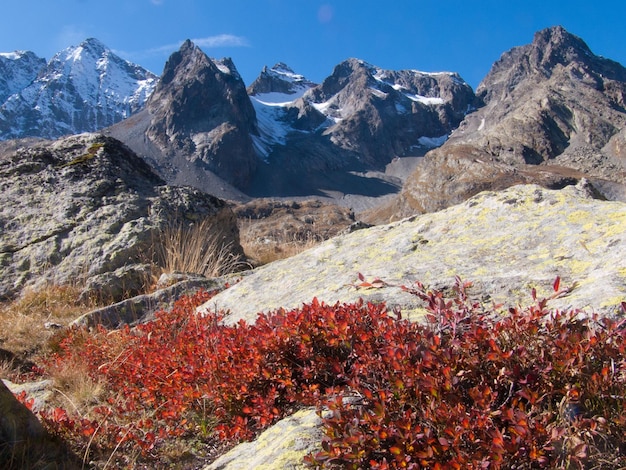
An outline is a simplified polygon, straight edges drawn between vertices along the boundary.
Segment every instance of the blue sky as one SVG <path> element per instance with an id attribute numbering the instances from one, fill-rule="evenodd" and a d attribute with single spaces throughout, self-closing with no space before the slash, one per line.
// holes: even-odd
<path id="1" fill-rule="evenodd" d="M 446 1 L 422 0 L 151 0 L 5 0 L 0 8 L 0 52 L 30 50 L 47 59 L 62 49 L 79 43 L 87 37 L 96 37 L 123 57 L 160 74 L 167 58 L 186 39 L 193 39 L 211 58 L 231 57 L 247 85 L 255 78 L 263 67 L 281 61 L 313 81 L 320 82 L 343 60 L 353 56 L 383 68 L 458 72 L 474 89 L 501 54 L 512 47 L 531 42 L 535 31 L 559 24 L 586 41 L 592 51 L 626 65 L 626 1 L 536 0 L 521 1 L 505 0 Z"/>

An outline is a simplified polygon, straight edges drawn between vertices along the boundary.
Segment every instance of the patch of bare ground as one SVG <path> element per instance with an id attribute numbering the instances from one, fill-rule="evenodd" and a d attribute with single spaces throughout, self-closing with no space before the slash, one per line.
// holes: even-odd
<path id="1" fill-rule="evenodd" d="M 233 210 L 237 217 L 240 234 L 240 242 L 246 254 L 254 265 L 262 265 L 280 259 L 287 258 L 330 238 L 347 229 L 355 220 L 354 214 L 350 209 L 317 200 L 299 201 L 285 201 L 259 199 L 248 203 L 235 206 Z"/>

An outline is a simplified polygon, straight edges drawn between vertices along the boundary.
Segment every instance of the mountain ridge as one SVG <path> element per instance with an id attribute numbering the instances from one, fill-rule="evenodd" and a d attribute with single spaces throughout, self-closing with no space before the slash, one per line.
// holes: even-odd
<path id="1" fill-rule="evenodd" d="M 157 77 L 141 67 L 120 58 L 97 39 L 88 38 L 77 46 L 72 46 L 56 54 L 44 64 L 44 59 L 39 59 L 40 69 L 11 90 L 11 94 L 0 102 L 0 139 L 31 137 L 56 138 L 65 135 L 98 130 L 128 117 L 142 107 L 155 85 Z"/>
<path id="2" fill-rule="evenodd" d="M 626 69 L 621 64 L 594 55 L 581 39 L 559 26 L 537 32 L 532 43 L 505 52 L 477 88 L 477 96 L 483 103 L 476 111 L 467 115 L 445 144 L 429 153 L 406 180 L 399 198 L 378 213 L 379 220 L 438 210 L 462 201 L 483 190 L 496 190 L 522 183 L 536 183 L 546 187 L 558 188 L 586 177 L 605 198 L 626 200 L 626 146 L 626 79 Z"/>
<path id="3" fill-rule="evenodd" d="M 532 43 L 504 52 L 475 91 L 454 72 L 427 73 L 414 70 L 385 70 L 354 57 L 341 62 L 321 84 L 315 84 L 282 63 L 264 69 L 247 88 L 231 59 L 211 59 L 188 39 L 170 58 L 157 85 L 160 93 L 144 101 L 148 104 L 126 119 L 104 131 L 124 142 L 153 166 L 171 184 L 188 184 L 220 197 L 243 201 L 259 197 L 322 197 L 356 209 L 394 199 L 377 220 L 439 209 L 460 201 L 481 190 L 503 188 L 512 184 L 535 182 L 551 188 L 573 183 L 585 176 L 591 178 L 607 198 L 626 197 L 626 191 L 621 184 L 626 133 L 624 122 L 626 69 L 615 61 L 594 55 L 583 40 L 558 26 L 536 32 Z M 444 183 L 452 178 L 458 181 L 457 187 Z"/>

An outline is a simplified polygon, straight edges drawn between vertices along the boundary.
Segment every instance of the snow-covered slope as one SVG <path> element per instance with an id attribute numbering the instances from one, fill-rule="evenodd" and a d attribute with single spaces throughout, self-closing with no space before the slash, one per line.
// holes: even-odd
<path id="1" fill-rule="evenodd" d="M 256 112 L 258 135 L 251 135 L 257 152 L 264 160 L 268 157 L 274 145 L 286 145 L 286 138 L 289 133 L 296 131 L 288 111 L 294 101 L 301 97 L 309 90 L 317 85 L 307 79 L 302 75 L 296 73 L 284 63 L 279 63 L 270 68 L 264 67 L 258 78 L 248 87 L 247 91 Z"/>
<path id="2" fill-rule="evenodd" d="M 56 54 L 34 80 L 9 96 L 0 107 L 0 139 L 33 136 L 53 138 L 63 135 L 98 130 L 123 120 L 141 108 L 156 85 L 157 79 L 155 75 L 139 66 L 123 60 L 96 39 L 88 39 L 78 46 L 69 48 Z"/>
<path id="3" fill-rule="evenodd" d="M 30 84 L 45 67 L 46 63 L 45 59 L 36 56 L 33 52 L 25 51 L 17 51 L 10 53 L 0 53 L 0 103 L 4 103 L 7 98 L 12 95 L 19 92 Z"/>

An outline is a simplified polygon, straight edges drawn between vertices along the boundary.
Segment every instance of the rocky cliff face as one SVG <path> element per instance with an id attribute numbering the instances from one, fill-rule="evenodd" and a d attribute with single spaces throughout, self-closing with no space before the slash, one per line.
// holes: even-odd
<path id="1" fill-rule="evenodd" d="M 338 65 L 330 76 L 318 87 L 311 91 L 307 98 L 311 105 L 326 116 L 330 124 L 324 132 L 339 148 L 356 152 L 359 159 L 372 165 L 380 166 L 390 162 L 393 157 L 423 154 L 426 149 L 438 146 L 459 123 L 474 104 L 474 95 L 472 89 L 455 73 L 425 73 L 411 70 L 397 71 L 384 70 L 356 59 L 350 59 Z"/>
<path id="2" fill-rule="evenodd" d="M 256 131 L 255 112 L 247 96 L 245 86 L 234 65 L 230 59 L 212 60 L 190 41 L 186 41 L 167 61 L 160 82 L 150 98 L 142 115 L 113 127 L 109 132 L 127 143 L 138 153 L 147 157 L 168 182 L 193 185 L 213 194 L 219 192 L 214 186 L 225 182 L 241 188 L 246 187 L 257 164 L 251 137 Z"/>
<path id="3" fill-rule="evenodd" d="M 98 130 L 127 118 L 142 107 L 156 84 L 157 77 L 143 68 L 119 58 L 96 39 L 88 39 L 78 46 L 69 48 L 57 54 L 33 76 L 34 68 L 42 61 L 27 54 L 21 56 L 23 61 L 28 59 L 28 70 L 19 72 L 19 80 L 11 80 L 11 94 L 5 99 L 0 100 L 0 140 L 25 137 L 55 138 L 64 135 Z"/>
<path id="4" fill-rule="evenodd" d="M 437 210 L 461 201 L 483 189 L 499 189 L 521 182 L 536 182 L 548 187 L 560 187 L 586 177 L 608 198 L 626 198 L 626 188 L 623 184 L 626 173 L 626 69 L 616 62 L 594 55 L 582 40 L 558 26 L 537 33 L 531 44 L 513 49 L 503 54 L 477 89 L 478 98 L 484 103 L 481 108 L 467 116 L 445 145 L 429 153 L 405 184 L 402 195 L 404 214 Z"/>
<path id="5" fill-rule="evenodd" d="M 151 253 L 158 234 L 177 221 L 197 221 L 211 218 L 220 229 L 225 245 L 231 245 L 234 254 L 242 255 L 234 215 L 223 201 L 191 188 L 166 186 L 147 164 L 119 142 L 111 138 L 93 134 L 84 134 L 55 141 L 21 146 L 24 142 L 12 141 L 0 145 L 0 299 L 11 298 L 27 286 L 36 286 L 46 282 L 58 283 L 79 282 L 106 298 L 118 299 L 123 296 L 141 291 L 150 275 Z"/>
<path id="6" fill-rule="evenodd" d="M 455 73 L 430 74 L 413 71 L 386 71 L 353 58 L 340 64 L 321 85 L 316 85 L 280 62 L 270 69 L 266 67 L 246 91 L 232 61 L 211 59 L 189 41 L 169 59 L 160 82 L 143 112 L 106 131 L 126 143 L 151 163 L 169 183 L 193 185 L 213 194 L 242 199 L 235 188 L 250 196 L 294 196 L 319 195 L 333 191 L 374 195 L 397 191 L 398 183 L 392 178 L 377 179 L 363 175 L 370 170 L 383 171 L 395 157 L 422 155 L 429 149 L 441 145 L 474 104 L 475 97 L 470 87 Z"/>
<path id="7" fill-rule="evenodd" d="M 274 71 L 271 82 L 263 73 L 249 90 L 257 113 L 259 134 L 255 139 L 256 151 L 266 164 L 261 165 L 250 193 L 255 196 L 300 195 L 330 193 L 377 196 L 395 191 L 398 182 L 384 173 L 387 165 L 397 157 L 420 156 L 430 149 L 442 144 L 472 106 L 475 98 L 472 90 L 457 74 L 449 73 L 430 74 L 411 70 L 401 71 L 384 70 L 356 59 L 349 59 L 336 66 L 331 75 L 318 86 L 313 86 L 302 79 L 294 85 L 293 74 L 280 74 Z M 381 172 L 375 175 L 367 173 L 372 170 Z"/>

